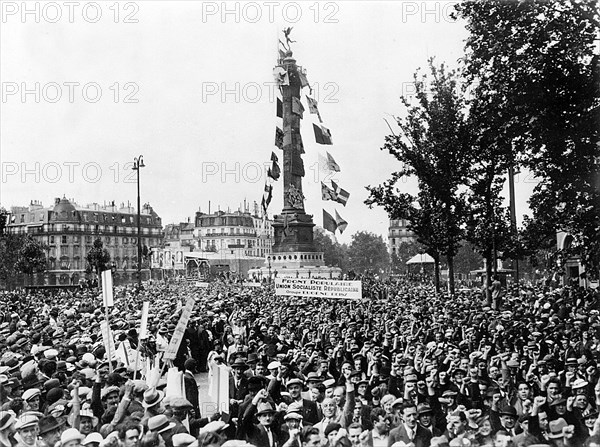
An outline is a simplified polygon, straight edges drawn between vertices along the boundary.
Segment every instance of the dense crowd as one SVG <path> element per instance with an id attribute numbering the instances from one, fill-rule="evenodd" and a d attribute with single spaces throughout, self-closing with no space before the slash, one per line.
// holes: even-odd
<path id="1" fill-rule="evenodd" d="M 430 287 L 412 283 L 379 281 L 367 285 L 377 291 L 362 301 L 324 300 L 276 296 L 270 286 L 251 287 L 219 281 L 201 289 L 194 284 L 147 284 L 141 293 L 125 286 L 115 289 L 115 306 L 108 310 L 116 346 L 125 343 L 141 352 L 142 358 L 154 358 L 166 350 L 186 300 L 194 296 L 196 304 L 172 366 L 183 371 L 184 395 L 168 393 L 166 380 L 150 381 L 145 372 L 106 355 L 100 326 L 106 316 L 98 290 L 65 291 L 57 294 L 12 292 L 0 293 L 0 447 L 155 447 L 238 446 L 275 447 L 580 446 L 600 446 L 600 371 L 600 299 L 596 291 L 571 288 L 551 289 L 530 287 L 504 291 L 501 310 L 491 310 L 481 292 L 462 291 L 453 297 L 435 294 Z M 229 408 L 223 412 L 199 392 L 200 381 L 214 381 L 220 364 L 229 367 Z M 139 340 L 142 301 L 150 301 L 149 338 Z"/>

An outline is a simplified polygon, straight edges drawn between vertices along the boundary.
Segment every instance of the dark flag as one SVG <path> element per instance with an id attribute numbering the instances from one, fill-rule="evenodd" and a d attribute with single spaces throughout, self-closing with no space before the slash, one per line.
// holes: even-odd
<path id="1" fill-rule="evenodd" d="M 320 125 L 320 126 L 313 123 L 313 127 L 315 135 L 316 142 L 320 144 L 327 145 L 332 145 L 332 139 L 330 131 L 324 126 Z"/>
<path id="2" fill-rule="evenodd" d="M 336 222 L 337 229 L 341 232 L 340 233 L 341 235 L 346 228 L 347 228 L 348 224 L 338 213 L 337 210 L 335 210 Z"/>
<path id="3" fill-rule="evenodd" d="M 273 189 L 272 185 L 265 184 L 264 189 L 263 195 L 261 203 L 264 215 L 266 215 L 268 207 L 272 199 L 272 189 Z"/>
<path id="4" fill-rule="evenodd" d="M 277 101 L 276 110 L 276 116 L 280 118 L 283 118 L 283 105 L 282 101 L 278 98 L 275 100 Z"/>
<path id="5" fill-rule="evenodd" d="M 276 181 L 279 179 L 281 172 L 280 168 L 278 164 L 278 158 L 274 152 L 272 152 L 271 159 L 272 163 L 272 167 L 268 169 L 267 174 L 271 178 Z"/>
<path id="6" fill-rule="evenodd" d="M 319 117 L 318 118 L 321 123 L 323 122 L 321 118 L 320 113 L 318 109 L 318 104 L 316 100 L 306 95 L 307 103 L 308 103 L 309 111 L 311 114 L 315 114 Z"/>
<path id="7" fill-rule="evenodd" d="M 283 139 L 284 141 L 284 134 L 283 130 L 278 127 L 276 127 L 275 144 L 278 148 L 282 150 L 284 146 Z"/>
<path id="8" fill-rule="evenodd" d="M 331 183 L 336 196 L 334 200 L 341 204 L 345 206 L 349 198 L 349 193 L 343 189 L 338 186 L 333 180 Z"/>
<path id="9" fill-rule="evenodd" d="M 322 182 L 321 181 L 322 200 L 327 201 L 327 200 L 331 200 L 336 201 L 337 196 L 334 190 L 330 188 Z"/>
<path id="10" fill-rule="evenodd" d="M 334 234 L 337 228 L 337 226 L 336 222 L 332 216 L 324 209 L 323 210 L 323 227 L 324 229 L 329 231 Z"/>

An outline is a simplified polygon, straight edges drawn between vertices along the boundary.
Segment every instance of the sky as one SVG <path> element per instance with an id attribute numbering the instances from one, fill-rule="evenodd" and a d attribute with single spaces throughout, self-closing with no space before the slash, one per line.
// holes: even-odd
<path id="1" fill-rule="evenodd" d="M 166 224 L 192 219 L 196 211 L 236 210 L 244 203 L 260 202 L 271 152 L 283 155 L 274 145 L 275 126 L 281 123 L 275 114 L 276 92 L 272 72 L 277 62 L 277 41 L 283 29 L 292 25 L 292 50 L 298 64 L 305 68 L 325 126 L 332 131 L 333 146 L 316 144 L 311 126 L 317 115 L 304 114 L 301 131 L 305 148 L 304 207 L 321 226 L 323 207 L 332 215 L 335 209 L 350 224 L 343 235 L 337 235 L 339 242 L 350 242 L 354 232 L 368 230 L 387 238 L 388 218 L 382 208 L 369 209 L 363 202 L 369 196 L 364 186 L 380 184 L 401 167 L 395 159 L 381 149 L 394 117 L 403 114 L 400 96 L 413 93 L 413 73 L 420 67 L 425 68 L 430 57 L 454 67 L 463 55 L 465 24 L 451 19 L 452 1 L 331 2 L 222 2 L 145 0 L 141 1 L 3 2 L 0 29 L 0 77 L 2 92 L 0 107 L 0 206 L 28 205 L 33 199 L 51 206 L 55 197 L 73 198 L 79 204 L 112 202 L 136 204 L 137 190 L 133 159 L 142 154 L 145 166 L 140 173 L 141 201 L 150 203 Z M 320 182 L 332 179 L 351 194 L 347 206 L 321 201 Z M 528 212 L 527 200 L 536 182 L 525 173 L 516 178 L 517 210 L 519 217 Z M 342 169 L 332 177 L 319 169 L 318 160 L 328 150 Z M 280 213 L 282 206 L 282 180 L 276 181 L 269 215 Z M 415 179 L 404 179 L 401 184 L 406 192 L 417 193 Z"/>

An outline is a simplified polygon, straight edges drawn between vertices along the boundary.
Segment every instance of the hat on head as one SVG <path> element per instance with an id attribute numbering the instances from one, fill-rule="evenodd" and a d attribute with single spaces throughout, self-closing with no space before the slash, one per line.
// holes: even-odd
<path id="1" fill-rule="evenodd" d="M 263 380 L 264 380 L 263 376 L 251 376 L 248 380 L 248 390 L 251 391 L 257 391 L 263 388 L 264 384 Z"/>
<path id="2" fill-rule="evenodd" d="M 268 364 L 267 369 L 270 370 L 279 368 L 281 366 L 280 362 L 276 361 L 273 361 Z"/>
<path id="3" fill-rule="evenodd" d="M 101 399 L 105 399 L 108 395 L 117 392 L 115 393 L 119 393 L 120 392 L 120 388 L 118 386 L 112 385 L 113 386 L 109 386 L 102 389 L 101 394 Z"/>
<path id="4" fill-rule="evenodd" d="M 433 410 L 429 404 L 425 403 L 421 403 L 417 405 L 417 412 L 419 416 L 421 415 L 433 413 Z"/>
<path id="5" fill-rule="evenodd" d="M 182 397 L 176 397 L 172 398 L 169 405 L 171 408 L 181 410 L 194 408 L 190 401 Z"/>
<path id="6" fill-rule="evenodd" d="M 248 366 L 244 360 L 240 358 L 238 358 L 230 365 L 232 369 L 238 369 L 236 368 L 247 369 L 248 367 Z"/>
<path id="7" fill-rule="evenodd" d="M 286 383 L 286 388 L 288 388 L 293 385 L 299 385 L 301 388 L 304 384 L 303 381 L 301 379 L 297 378 L 293 378 Z"/>
<path id="8" fill-rule="evenodd" d="M 37 396 L 41 396 L 41 391 L 37 388 L 31 388 L 27 390 L 22 394 L 22 398 L 24 401 L 28 401 Z"/>
<path id="9" fill-rule="evenodd" d="M 36 416 L 31 414 L 22 414 L 17 420 L 17 422 L 15 426 L 16 430 L 19 430 L 37 425 L 40 419 Z"/>
<path id="10" fill-rule="evenodd" d="M 169 422 L 167 415 L 162 414 L 155 416 L 151 417 L 148 421 L 148 429 L 151 431 L 159 433 L 159 434 L 163 432 L 172 429 L 177 425 L 173 422 Z"/>
<path id="11" fill-rule="evenodd" d="M 578 378 L 571 384 L 571 388 L 575 390 L 576 389 L 581 389 L 587 387 L 589 383 L 586 381 L 582 379 Z"/>
<path id="12" fill-rule="evenodd" d="M 505 406 L 501 408 L 499 413 L 502 417 L 502 415 L 513 417 L 516 419 L 518 416 L 516 408 L 512 406 L 508 405 Z"/>
<path id="13" fill-rule="evenodd" d="M 341 429 L 341 425 L 338 423 L 329 423 L 325 428 L 324 433 L 326 437 L 332 432 L 334 431 L 338 431 Z"/>
<path id="14" fill-rule="evenodd" d="M 70 428 L 66 430 L 61 434 L 61 444 L 63 445 L 70 441 L 74 440 L 78 440 L 80 441 L 84 439 L 84 436 L 75 428 Z"/>
<path id="15" fill-rule="evenodd" d="M 321 378 L 317 372 L 309 372 L 307 376 L 306 381 L 308 383 L 314 382 L 321 383 L 322 381 L 322 379 Z"/>
<path id="16" fill-rule="evenodd" d="M 84 446 L 89 444 L 96 443 L 101 444 L 104 440 L 104 439 L 100 433 L 96 432 L 92 432 L 85 437 L 81 443 Z"/>
<path id="17" fill-rule="evenodd" d="M 269 402 L 260 402 L 257 407 L 257 411 L 256 415 L 259 416 L 265 414 L 271 414 L 275 413 L 275 411 L 272 406 Z"/>
<path id="18" fill-rule="evenodd" d="M 442 393 L 442 397 L 453 397 L 457 395 L 458 394 L 455 390 L 449 389 L 447 390 L 446 390 Z"/>
<path id="19" fill-rule="evenodd" d="M 173 435 L 172 439 L 173 447 L 185 447 L 196 441 L 195 437 L 187 433 L 178 433 L 174 435 Z"/>
<path id="20" fill-rule="evenodd" d="M 0 411 L 0 431 L 4 430 L 11 426 L 15 421 L 16 420 L 15 415 L 15 413 L 11 410 L 7 411 Z"/>
<path id="21" fill-rule="evenodd" d="M 324 381 L 323 384 L 324 385 L 326 389 L 334 387 L 336 383 L 335 380 L 336 379 L 328 379 Z"/>
<path id="22" fill-rule="evenodd" d="M 160 403 L 164 399 L 165 393 L 161 391 L 154 388 L 150 388 L 144 392 L 142 406 L 145 408 L 149 408 L 154 406 Z"/>
<path id="23" fill-rule="evenodd" d="M 39 427 L 39 434 L 41 435 L 59 428 L 62 424 L 58 422 L 58 420 L 52 415 L 41 418 L 38 423 Z"/>
<path id="24" fill-rule="evenodd" d="M 558 418 L 560 419 L 550 421 L 548 425 L 550 433 L 547 436 L 552 439 L 556 439 L 561 438 L 564 436 L 563 432 L 563 428 L 569 426 L 564 418 Z"/>

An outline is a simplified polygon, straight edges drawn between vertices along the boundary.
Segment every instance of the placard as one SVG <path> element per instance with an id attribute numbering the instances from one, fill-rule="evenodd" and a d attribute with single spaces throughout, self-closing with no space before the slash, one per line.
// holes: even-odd
<path id="1" fill-rule="evenodd" d="M 362 285 L 361 281 L 328 280 L 304 278 L 275 278 L 275 294 L 279 296 L 294 296 L 357 300 L 362 299 Z"/>

